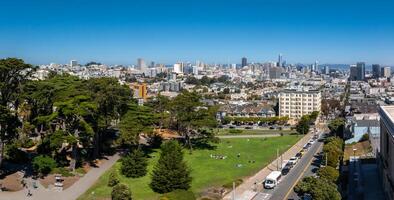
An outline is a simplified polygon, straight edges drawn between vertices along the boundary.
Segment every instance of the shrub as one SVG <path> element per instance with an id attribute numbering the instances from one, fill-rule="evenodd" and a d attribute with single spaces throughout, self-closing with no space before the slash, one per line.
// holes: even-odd
<path id="1" fill-rule="evenodd" d="M 168 199 L 169 200 L 196 200 L 196 198 L 193 192 L 185 190 L 175 190 L 175 191 L 168 193 L 164 195 L 163 196 L 163 197 Z"/>
<path id="2" fill-rule="evenodd" d="M 112 187 L 118 184 L 119 182 L 119 180 L 117 174 L 115 170 L 111 171 L 111 172 L 109 176 L 108 183 L 107 185 L 110 187 Z"/>
<path id="3" fill-rule="evenodd" d="M 136 150 L 126 156 L 122 159 L 121 172 L 121 173 L 127 177 L 137 178 L 140 177 L 145 176 L 147 173 L 147 164 L 148 166 L 147 160 L 141 150 Z"/>
<path id="4" fill-rule="evenodd" d="M 56 167 L 57 165 L 56 161 L 50 157 L 49 156 L 45 156 L 41 155 L 34 158 L 32 163 L 34 171 L 37 173 L 42 174 L 40 175 L 45 175 L 52 171 L 52 169 Z"/>
<path id="5" fill-rule="evenodd" d="M 58 168 L 53 168 L 51 171 L 52 174 L 60 174 L 65 177 L 69 177 L 74 175 L 67 169 L 63 167 L 56 167 Z"/>
<path id="6" fill-rule="evenodd" d="M 313 199 L 322 200 L 340 200 L 341 196 L 337 189 L 337 187 L 335 184 L 324 179 L 317 178 L 313 177 L 307 177 L 302 180 L 302 181 L 298 182 L 296 186 L 294 187 L 294 191 L 300 196 L 307 193 L 312 195 Z"/>
<path id="7" fill-rule="evenodd" d="M 132 200 L 131 192 L 130 191 L 127 185 L 123 184 L 118 184 L 114 186 L 111 193 L 111 199 L 114 200 Z"/>
<path id="8" fill-rule="evenodd" d="M 243 133 L 243 131 L 238 129 L 230 129 L 229 132 L 231 134 L 239 134 Z"/>
<path id="9" fill-rule="evenodd" d="M 360 138 L 359 142 L 369 141 L 369 135 L 370 134 L 366 133 Z"/>

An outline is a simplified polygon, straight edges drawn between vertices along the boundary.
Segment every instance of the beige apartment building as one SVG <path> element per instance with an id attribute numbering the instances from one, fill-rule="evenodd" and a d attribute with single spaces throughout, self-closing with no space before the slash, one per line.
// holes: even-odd
<path id="1" fill-rule="evenodd" d="M 386 198 L 386 199 L 390 200 L 394 200 L 394 106 L 381 106 L 378 111 L 380 116 L 380 151 L 378 155 L 379 172 Z"/>
<path id="2" fill-rule="evenodd" d="M 301 88 L 290 89 L 286 89 L 279 93 L 279 116 L 287 116 L 292 119 L 299 119 L 304 115 L 312 113 L 314 111 L 319 111 L 320 113 L 321 107 L 321 92 L 316 89 L 310 89 L 301 87 Z"/>

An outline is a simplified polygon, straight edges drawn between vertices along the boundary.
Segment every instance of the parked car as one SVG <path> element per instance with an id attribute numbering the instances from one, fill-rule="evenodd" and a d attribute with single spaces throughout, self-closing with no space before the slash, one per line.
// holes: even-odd
<path id="1" fill-rule="evenodd" d="M 290 164 L 286 164 L 282 169 L 281 171 L 282 175 L 287 175 L 292 167 L 292 165 Z"/>
<path id="2" fill-rule="evenodd" d="M 302 158 L 303 154 L 300 152 L 298 153 L 297 153 L 295 157 L 299 158 L 298 159 Z"/>
<path id="3" fill-rule="evenodd" d="M 293 165 L 294 165 L 298 162 L 298 158 L 296 157 L 291 157 L 289 161 L 288 162 L 292 164 Z"/>

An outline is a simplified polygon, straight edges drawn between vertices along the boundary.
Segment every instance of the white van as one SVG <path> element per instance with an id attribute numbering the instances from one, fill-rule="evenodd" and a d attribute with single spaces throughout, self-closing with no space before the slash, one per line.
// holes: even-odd
<path id="1" fill-rule="evenodd" d="M 273 189 L 278 183 L 281 177 L 281 172 L 279 171 L 274 171 L 270 173 L 265 179 L 264 184 L 264 188 L 269 189 Z"/>

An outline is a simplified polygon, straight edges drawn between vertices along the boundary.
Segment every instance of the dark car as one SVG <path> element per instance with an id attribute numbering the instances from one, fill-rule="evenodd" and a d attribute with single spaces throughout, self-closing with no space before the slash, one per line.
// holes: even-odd
<path id="1" fill-rule="evenodd" d="M 299 159 L 302 158 L 302 153 L 300 152 L 295 155 L 295 156 L 299 158 Z"/>
<path id="2" fill-rule="evenodd" d="M 282 172 L 281 170 L 282 175 L 287 175 L 289 172 L 291 168 L 291 166 L 289 165 L 285 165 L 287 166 L 283 167 Z"/>
<path id="3" fill-rule="evenodd" d="M 311 194 L 307 194 L 309 193 L 305 194 L 302 196 L 302 200 L 312 200 L 313 199 Z"/>

